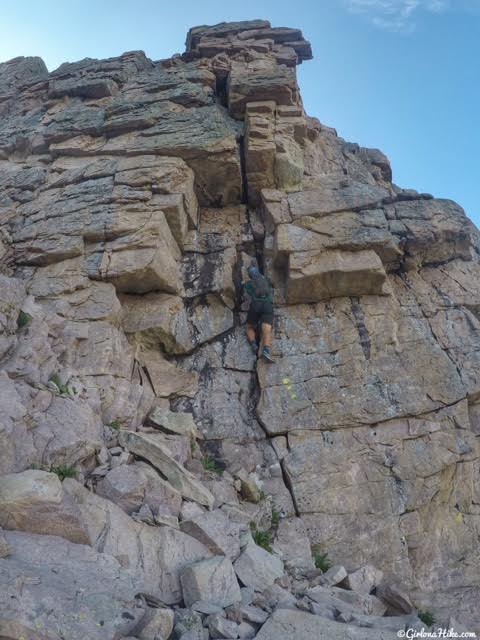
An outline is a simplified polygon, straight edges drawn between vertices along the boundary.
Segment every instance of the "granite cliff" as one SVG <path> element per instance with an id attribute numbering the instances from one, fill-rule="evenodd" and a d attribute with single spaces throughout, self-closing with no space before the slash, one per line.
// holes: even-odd
<path id="1" fill-rule="evenodd" d="M 393 185 L 389 161 L 381 151 L 350 143 L 304 112 L 295 67 L 313 56 L 299 29 L 273 28 L 264 20 L 195 27 L 188 33 L 185 53 L 155 63 L 139 51 L 114 58 L 66 63 L 50 74 L 40 58 L 16 58 L 0 66 L 0 639 L 21 640 L 258 638 L 263 640 L 320 638 L 393 639 L 400 628 L 420 629 L 428 611 L 439 625 L 480 632 L 480 234 L 457 204 Z M 276 301 L 274 366 L 255 361 L 245 338 L 241 282 L 252 259 L 273 279 Z"/>

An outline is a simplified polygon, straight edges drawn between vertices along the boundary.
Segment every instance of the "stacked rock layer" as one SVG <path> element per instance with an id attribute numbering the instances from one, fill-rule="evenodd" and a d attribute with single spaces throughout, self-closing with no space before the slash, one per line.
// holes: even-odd
<path id="1" fill-rule="evenodd" d="M 298 29 L 273 28 L 264 20 L 191 28 L 184 54 L 154 63 L 141 52 L 128 52 L 117 58 L 66 63 L 50 74 L 40 58 L 19 58 L 0 64 L 0 526 L 5 530 L 0 562 L 0 636 L 7 638 L 142 638 L 183 637 L 197 624 L 198 638 L 275 637 L 289 625 L 294 638 L 336 637 L 336 626 L 355 619 L 319 589 L 345 590 L 349 577 L 369 567 L 384 578 L 370 582 L 355 622 L 362 627 L 361 616 L 428 611 L 446 625 L 452 616 L 472 630 L 480 630 L 480 463 L 480 234 L 456 203 L 394 186 L 389 161 L 382 152 L 348 143 L 303 110 L 295 66 L 312 57 L 310 46 Z M 274 366 L 257 363 L 245 339 L 241 282 L 254 259 L 275 284 Z M 311 548 L 345 570 L 329 582 L 314 576 Z M 272 530 L 273 555 L 263 557 L 247 531 L 250 521 L 254 532 Z M 272 585 L 286 593 L 254 607 L 244 589 L 263 594 Z M 222 611 L 241 602 L 253 611 L 224 617 Z M 217 589 L 216 603 L 191 608 Z"/>

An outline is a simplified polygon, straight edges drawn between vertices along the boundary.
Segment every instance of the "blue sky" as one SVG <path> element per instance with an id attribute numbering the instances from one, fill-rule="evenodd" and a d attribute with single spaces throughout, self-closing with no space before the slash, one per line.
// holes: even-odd
<path id="1" fill-rule="evenodd" d="M 0 62 L 19 55 L 40 55 L 51 71 L 64 61 L 72 61 L 87 57 L 110 57 L 128 50 L 142 49 L 154 60 L 183 51 L 186 32 L 190 26 L 233 20 L 266 18 L 275 26 L 300 27 L 312 44 L 315 58 L 298 67 L 299 80 L 307 112 L 338 131 L 339 135 L 364 146 L 379 147 L 391 159 L 395 183 L 458 201 L 480 227 L 480 196 L 478 162 L 480 136 L 480 0 L 268 0 L 245 0 L 236 3 L 217 0 L 41 0 L 0 0 Z"/>

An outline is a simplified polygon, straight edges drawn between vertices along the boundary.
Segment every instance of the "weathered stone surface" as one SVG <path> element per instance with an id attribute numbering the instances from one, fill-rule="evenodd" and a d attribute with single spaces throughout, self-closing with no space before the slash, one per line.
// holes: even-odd
<path id="1" fill-rule="evenodd" d="M 314 565 L 308 537 L 303 521 L 299 518 L 286 518 L 279 521 L 274 544 L 274 548 L 281 556 L 286 566 L 295 567 L 300 567 L 306 569 L 313 569 Z"/>
<path id="2" fill-rule="evenodd" d="M 83 640 L 86 636 L 94 640 L 113 639 L 127 634 L 134 629 L 145 613 L 142 605 L 135 598 L 139 585 L 123 570 L 119 561 L 107 553 L 99 553 L 87 546 L 73 543 L 55 536 L 30 534 L 17 532 L 6 532 L 5 536 L 11 550 L 10 557 L 0 559 L 0 627 L 2 635 L 8 638 L 54 638 L 63 635 L 74 640 Z"/>
<path id="3" fill-rule="evenodd" d="M 242 584 L 247 587 L 253 587 L 257 590 L 261 591 L 274 583 L 275 580 L 283 575 L 283 563 L 280 559 L 253 543 L 249 543 L 234 564 L 235 571 Z"/>
<path id="4" fill-rule="evenodd" d="M 102 441 L 102 426 L 98 417 L 94 412 L 90 404 L 80 398 L 60 396 L 55 395 L 51 398 L 51 402 L 46 411 L 38 415 L 38 421 L 33 436 L 36 449 L 41 453 L 41 463 L 56 466 L 63 464 L 71 465 L 84 460 L 100 449 Z"/>
<path id="5" fill-rule="evenodd" d="M 110 470 L 97 484 L 96 490 L 98 494 L 112 501 L 129 514 L 140 509 L 143 504 L 148 505 L 155 515 L 159 514 L 177 516 L 181 505 L 181 494 L 177 491 L 167 482 L 150 466 L 141 462 L 129 465 L 121 465 Z"/>
<path id="6" fill-rule="evenodd" d="M 190 413 L 174 412 L 158 407 L 154 407 L 148 417 L 149 422 L 155 426 L 168 433 L 187 436 L 195 438 L 198 437 L 198 431 L 192 416 Z"/>
<path id="7" fill-rule="evenodd" d="M 169 482 L 182 496 L 210 507 L 213 506 L 214 499 L 210 492 L 186 469 L 171 456 L 171 453 L 158 437 L 154 434 L 147 435 L 128 431 L 122 431 L 120 435 L 120 441 L 123 446 L 136 455 L 146 459 L 153 465 L 166 477 Z"/>
<path id="8" fill-rule="evenodd" d="M 386 284 L 386 275 L 380 259 L 373 251 L 348 252 L 332 251 L 318 253 L 305 252 L 292 254 L 289 261 L 289 276 L 286 286 L 286 298 L 289 303 L 302 303 L 347 296 L 380 295 L 387 293 Z"/>
<path id="9" fill-rule="evenodd" d="M 160 640 L 168 639 L 170 637 L 173 630 L 174 618 L 174 613 L 172 609 L 159 608 L 157 609 L 148 610 L 141 622 L 141 630 L 137 634 L 137 638 L 140 640 L 156 640 L 160 637 Z"/>
<path id="10" fill-rule="evenodd" d="M 0 371 L 0 460 L 0 474 L 8 473 L 23 470 L 37 460 L 38 455 L 33 442 L 33 438 L 27 427 L 26 420 L 28 414 L 26 406 L 24 405 L 13 380 L 11 380 L 5 371 Z"/>
<path id="11" fill-rule="evenodd" d="M 325 586 L 333 586 L 338 584 L 347 577 L 347 573 L 345 569 L 342 565 L 332 565 L 321 577 L 321 584 Z"/>
<path id="12" fill-rule="evenodd" d="M 381 599 L 396 613 L 412 613 L 413 609 L 413 606 L 407 593 L 399 586 L 391 584 L 380 584 L 377 588 L 376 592 Z"/>
<path id="13" fill-rule="evenodd" d="M 175 620 L 174 633 L 177 638 L 185 640 L 209 640 L 209 636 L 208 629 L 203 628 L 202 619 L 200 614 L 190 609 L 176 609 L 175 614 Z"/>
<path id="14" fill-rule="evenodd" d="M 228 557 L 233 561 L 240 555 L 240 527 L 237 523 L 233 522 L 221 511 L 217 510 L 197 516 L 189 520 L 182 521 L 181 525 L 181 530 L 200 541 L 209 548 L 211 552 L 217 555 L 224 555 Z"/>
<path id="15" fill-rule="evenodd" d="M 336 610 L 345 614 L 353 614 L 357 613 L 382 616 L 387 610 L 387 606 L 379 599 L 372 595 L 364 595 L 338 587 L 332 587 L 316 586 L 306 591 L 306 595 L 313 601 Z"/>
<path id="16" fill-rule="evenodd" d="M 23 528 L 44 525 L 70 537 L 69 501 L 94 548 L 118 559 L 140 582 L 139 590 L 153 606 L 181 602 L 179 570 L 218 553 L 238 554 L 227 533 L 255 522 L 262 532 L 271 526 L 272 544 L 288 569 L 254 601 L 267 609 L 297 607 L 329 617 L 337 615 L 335 607 L 294 596 L 322 582 L 312 565 L 310 545 L 349 573 L 341 583 L 343 631 L 351 635 L 363 624 L 378 626 L 382 616 L 353 612 L 348 607 L 381 585 L 397 585 L 413 608 L 430 612 L 446 627 L 453 610 L 465 628 L 478 630 L 478 578 L 480 386 L 480 235 L 457 204 L 393 185 L 391 164 L 381 151 L 350 143 L 304 111 L 295 73 L 296 65 L 312 56 L 301 31 L 256 20 L 192 28 L 184 55 L 154 62 L 138 51 L 110 59 L 69 62 L 50 74 L 39 58 L 19 58 L 0 65 L 0 474 L 20 474 L 31 467 L 74 466 L 79 482 L 64 480 L 60 502 L 52 489 L 14 521 Z M 246 340 L 241 282 L 253 260 L 272 281 L 275 288 L 274 367 L 258 361 Z M 185 640 L 209 637 L 200 616 L 177 614 L 174 633 Z M 249 621 L 238 625 L 239 636 L 252 637 L 256 630 Z M 111 637 L 140 634 L 131 628 L 112 631 Z M 295 639 L 303 633 L 302 615 L 293 624 Z M 192 529 L 195 538 L 178 530 L 179 522 Z M 238 607 L 227 616 L 239 624 Z M 97 637 L 90 629 L 87 623 L 82 637 Z M 320 632 L 335 638 L 336 628 Z M 384 607 L 371 596 L 370 607 Z"/>
<path id="17" fill-rule="evenodd" d="M 138 509 L 142 504 L 144 499 L 146 479 L 142 476 L 141 472 L 136 465 L 121 465 L 110 470 L 101 481 L 97 483 L 96 492 L 103 497 L 111 500 L 127 513 L 130 514 Z"/>
<path id="18" fill-rule="evenodd" d="M 345 586 L 350 589 L 359 593 L 366 594 L 364 595 L 371 593 L 372 589 L 380 584 L 383 576 L 382 572 L 371 565 L 367 565 L 348 574 L 345 580 Z"/>
<path id="19" fill-rule="evenodd" d="M 124 570 L 134 576 L 141 591 L 168 604 L 178 603 L 181 599 L 179 576 L 181 569 L 187 565 L 211 556 L 209 550 L 198 541 L 171 527 L 154 527 L 136 522 L 110 501 L 95 495 L 73 480 L 68 479 L 64 481 L 64 489 L 73 497 L 81 512 L 92 546 L 98 550 L 118 558 Z"/>
<path id="20" fill-rule="evenodd" d="M 22 531 L 30 533 L 60 536 L 75 543 L 86 544 L 90 541 L 79 510 L 68 495 L 64 494 L 61 483 L 57 475 L 38 470 L 30 470 L 20 473 L 4 475 L 0 477 L 0 527 Z"/>
<path id="21" fill-rule="evenodd" d="M 215 557 L 188 566 L 182 570 L 180 577 L 185 604 L 189 606 L 199 600 L 209 602 L 224 608 L 241 601 L 240 589 L 230 559 L 223 557 Z"/>
<path id="22" fill-rule="evenodd" d="M 10 555 L 11 551 L 7 541 L 3 534 L 0 531 L 0 558 L 4 558 Z"/>
<path id="23" fill-rule="evenodd" d="M 289 195 L 288 202 L 293 220 L 306 216 L 319 217 L 335 212 L 373 208 L 389 195 L 388 191 L 380 187 L 359 182 L 346 178 L 339 178 L 335 176 L 315 177 L 316 189 L 302 191 Z"/>
<path id="24" fill-rule="evenodd" d="M 371 629 L 363 629 L 324 618 L 301 611 L 277 609 L 256 636 L 258 640 L 276 640 L 280 638 L 287 640 L 310 640 L 314 638 L 320 640 L 339 640 L 346 638 L 353 640 L 393 640 L 398 637 L 395 632 L 383 631 Z"/>
<path id="25" fill-rule="evenodd" d="M 186 308 L 183 301 L 180 297 L 164 294 L 150 294 L 140 299 L 122 298 L 123 312 L 123 324 L 125 332 L 129 334 L 134 334 L 136 341 L 147 347 L 154 347 L 160 345 L 168 352 L 181 354 L 191 351 L 197 346 L 230 329 L 233 325 L 233 315 L 231 310 L 223 304 L 217 296 L 208 295 L 205 302 L 198 301 Z"/>
<path id="26" fill-rule="evenodd" d="M 238 630 L 238 624 L 233 621 L 227 619 L 219 614 L 214 614 L 207 617 L 208 630 L 212 639 L 236 639 L 239 637 Z"/>

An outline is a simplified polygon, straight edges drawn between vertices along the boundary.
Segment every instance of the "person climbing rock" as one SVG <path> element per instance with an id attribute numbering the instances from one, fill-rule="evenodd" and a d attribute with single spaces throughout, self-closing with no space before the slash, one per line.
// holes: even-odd
<path id="1" fill-rule="evenodd" d="M 273 314 L 273 288 L 269 280 L 264 276 L 260 272 L 256 266 L 250 265 L 247 270 L 250 279 L 244 284 L 244 290 L 250 299 L 250 304 L 247 315 L 247 325 L 246 332 L 248 341 L 256 356 L 258 353 L 259 347 L 257 334 L 260 327 L 262 350 L 262 358 L 266 361 L 270 363 L 274 362 L 270 352 L 272 336 Z"/>

